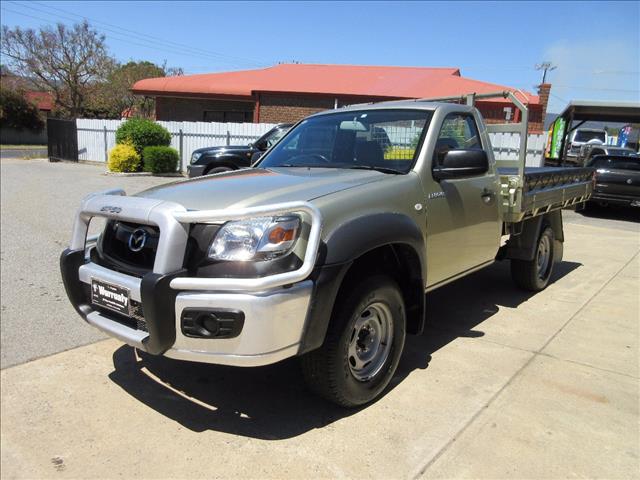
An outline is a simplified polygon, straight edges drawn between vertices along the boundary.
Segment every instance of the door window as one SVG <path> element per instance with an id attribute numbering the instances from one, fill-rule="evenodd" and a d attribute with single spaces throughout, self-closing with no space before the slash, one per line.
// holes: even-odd
<path id="1" fill-rule="evenodd" d="M 475 121 L 471 115 L 455 113 L 447 116 L 444 120 L 435 146 L 433 164 L 435 166 L 441 165 L 446 153 L 451 150 L 482 150 L 482 147 L 477 127 Z"/>

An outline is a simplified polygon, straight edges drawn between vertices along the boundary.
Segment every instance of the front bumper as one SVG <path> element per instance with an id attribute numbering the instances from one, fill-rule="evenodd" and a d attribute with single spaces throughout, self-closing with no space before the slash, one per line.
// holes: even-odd
<path id="1" fill-rule="evenodd" d="M 77 215 L 70 248 L 64 251 L 60 259 L 63 282 L 71 303 L 86 321 L 106 333 L 148 353 L 186 360 L 241 366 L 267 365 L 297 354 L 301 349 L 314 283 L 310 278 L 317 258 L 322 220 L 318 209 L 304 201 L 234 210 L 190 211 L 175 203 L 137 197 L 126 197 L 121 190 L 87 196 Z M 190 223 L 214 223 L 266 215 L 279 215 L 288 212 L 301 212 L 309 226 L 304 258 L 299 269 L 256 278 L 209 278 L 189 277 L 183 265 Z M 140 278 L 106 268 L 91 261 L 91 241 L 87 239 L 88 224 L 94 216 L 158 226 L 160 234 L 152 271 Z M 129 294 L 131 317 L 91 304 L 92 280 L 125 288 Z M 199 311 L 232 312 L 243 320 L 233 324 L 234 334 L 225 336 L 196 334 L 200 325 L 194 326 L 194 313 Z M 223 323 L 230 320 L 213 316 Z"/>
<path id="2" fill-rule="evenodd" d="M 94 263 L 86 262 L 84 250 L 67 250 L 61 255 L 61 270 L 65 287 L 74 307 L 87 322 L 109 335 L 151 354 L 162 354 L 171 358 L 209 363 L 242 366 L 256 366 L 270 364 L 298 354 L 309 308 L 313 285 L 310 279 L 286 288 L 280 287 L 267 292 L 245 293 L 221 292 L 175 291 L 168 286 L 172 279 L 184 276 L 184 272 L 161 276 L 151 273 L 141 279 L 109 270 Z M 194 338 L 183 334 L 183 313 L 187 310 L 232 310 L 243 312 L 244 323 L 238 335 L 232 338 Z M 141 303 L 147 332 L 124 323 L 119 315 L 91 305 L 89 289 L 93 279 L 125 287 L 129 290 L 131 300 Z"/>
<path id="3" fill-rule="evenodd" d="M 589 200 L 595 203 L 616 205 L 621 206 L 627 206 L 640 207 L 640 196 L 636 195 L 626 195 L 606 193 L 596 190 L 595 189 Z"/>
<path id="4" fill-rule="evenodd" d="M 187 168 L 187 176 L 190 178 L 196 177 L 204 175 L 207 165 L 200 165 L 194 164 L 196 165 L 188 165 Z"/>

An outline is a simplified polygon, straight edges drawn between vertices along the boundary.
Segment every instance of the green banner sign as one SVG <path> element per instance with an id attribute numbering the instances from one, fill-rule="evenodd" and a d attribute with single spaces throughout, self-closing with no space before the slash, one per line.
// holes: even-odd
<path id="1" fill-rule="evenodd" d="M 562 144 L 562 139 L 564 135 L 565 131 L 566 123 L 563 118 L 559 118 L 554 122 L 553 127 L 550 152 L 549 158 L 558 159 L 561 153 L 560 151 Z"/>

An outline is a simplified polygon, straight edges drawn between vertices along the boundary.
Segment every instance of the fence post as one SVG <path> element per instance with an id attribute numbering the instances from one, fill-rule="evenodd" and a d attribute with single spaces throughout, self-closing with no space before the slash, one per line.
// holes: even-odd
<path id="1" fill-rule="evenodd" d="M 107 135 L 107 128 L 105 125 L 103 128 L 103 132 L 104 152 L 104 160 L 106 164 L 108 160 L 108 154 Z"/>
<path id="2" fill-rule="evenodd" d="M 229 146 L 230 144 L 231 137 L 230 133 L 231 132 L 227 130 L 226 139 L 226 145 Z"/>
<path id="3" fill-rule="evenodd" d="M 184 170 L 183 165 L 184 167 L 185 160 L 184 162 L 183 149 L 183 130 L 179 128 L 179 145 L 180 165 L 180 171 Z"/>

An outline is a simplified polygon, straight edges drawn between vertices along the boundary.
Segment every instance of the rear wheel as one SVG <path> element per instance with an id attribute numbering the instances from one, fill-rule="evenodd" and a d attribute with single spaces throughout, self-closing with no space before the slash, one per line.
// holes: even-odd
<path id="1" fill-rule="evenodd" d="M 323 346 L 301 357 L 302 370 L 306 381 L 311 390 L 329 400 L 342 406 L 353 407 L 367 403 L 377 398 L 389 383 L 397 367 L 404 346 L 406 317 L 402 294 L 396 283 L 387 276 L 378 275 L 368 278 L 339 297 Z"/>
<path id="2" fill-rule="evenodd" d="M 532 260 L 528 261 L 515 259 L 511 260 L 511 272 L 514 282 L 521 288 L 531 291 L 539 291 L 544 289 L 548 284 L 553 270 L 554 260 L 554 245 L 555 237 L 552 228 L 547 226 L 543 230 L 538 239 L 535 256 Z"/>

